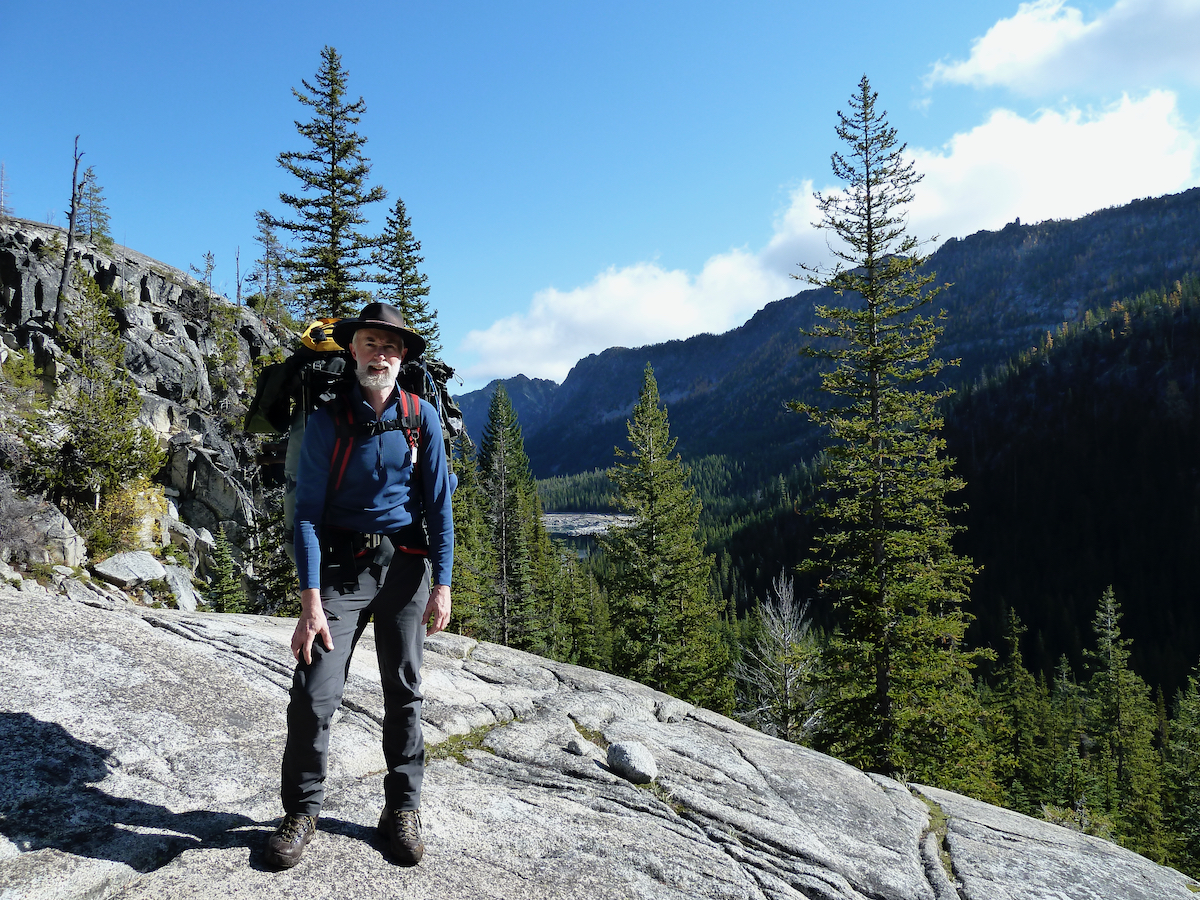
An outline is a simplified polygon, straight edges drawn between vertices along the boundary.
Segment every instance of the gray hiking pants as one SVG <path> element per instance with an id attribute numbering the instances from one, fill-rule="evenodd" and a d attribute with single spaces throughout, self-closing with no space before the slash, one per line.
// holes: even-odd
<path id="1" fill-rule="evenodd" d="M 281 796 L 286 813 L 317 816 L 323 805 L 331 720 L 340 704 L 354 647 L 372 617 L 384 699 L 383 749 L 387 770 L 384 780 L 386 809 L 418 810 L 424 766 L 424 748 L 421 724 L 420 670 L 425 629 L 421 622 L 430 594 L 429 569 L 424 557 L 397 552 L 384 573 L 381 587 L 367 570 L 360 577 L 357 589 L 342 595 L 333 587 L 322 587 L 322 599 L 335 649 L 327 652 L 319 638 L 312 644 L 312 663 L 297 662 L 288 710 L 288 736 L 283 759 Z"/>

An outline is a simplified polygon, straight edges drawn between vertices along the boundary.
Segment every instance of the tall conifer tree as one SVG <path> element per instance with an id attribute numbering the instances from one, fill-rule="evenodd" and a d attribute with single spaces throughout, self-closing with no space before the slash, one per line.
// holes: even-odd
<path id="1" fill-rule="evenodd" d="M 357 229 L 366 223 L 365 206 L 386 198 L 386 191 L 380 186 L 367 187 L 370 164 L 362 152 L 367 139 L 355 130 L 366 107 L 362 96 L 350 103 L 347 93 L 347 74 L 335 49 L 326 45 L 321 52 L 322 61 L 313 85 L 302 79 L 303 91 L 292 88 L 296 99 L 314 112 L 311 121 L 294 123 L 300 135 L 311 143 L 310 149 L 280 153 L 278 164 L 300 181 L 301 193 L 280 193 L 280 200 L 295 211 L 296 218 L 281 218 L 262 211 L 259 219 L 292 233 L 297 248 L 286 262 L 304 315 L 352 316 L 371 295 L 359 286 L 366 278 L 367 255 L 377 242 Z"/>
<path id="2" fill-rule="evenodd" d="M 1179 843 L 1176 854 L 1180 867 L 1189 872 L 1200 872 L 1200 666 L 1189 677 L 1186 685 L 1177 695 L 1174 718 L 1171 722 L 1166 757 L 1165 778 L 1168 789 L 1168 817 Z"/>
<path id="3" fill-rule="evenodd" d="M 575 565 L 570 568 L 571 579 L 570 592 L 565 604 L 565 614 L 564 629 L 567 645 L 561 658 L 568 662 L 595 669 L 607 671 L 611 669 L 612 645 L 607 600 L 600 588 L 594 575 L 583 566 Z"/>
<path id="4" fill-rule="evenodd" d="M 420 255 L 421 243 L 413 236 L 411 222 L 402 199 L 397 198 L 392 211 L 388 214 L 384 231 L 372 255 L 372 261 L 378 270 L 371 280 L 380 286 L 376 297 L 399 308 L 410 326 L 425 339 L 429 355 L 436 355 L 440 349 L 440 334 L 436 310 L 431 307 L 428 300 L 429 289 L 427 276 L 418 269 L 424 258 Z"/>
<path id="5" fill-rule="evenodd" d="M 628 525 L 611 528 L 601 541 L 617 569 L 609 587 L 614 671 L 689 701 L 727 712 L 732 704 L 732 684 L 728 674 L 729 654 L 721 634 L 718 603 L 710 592 L 711 557 L 705 555 L 697 536 L 701 505 L 687 482 L 688 470 L 674 451 L 675 441 L 670 435 L 666 408 L 661 406 L 657 383 L 650 365 L 646 366 L 640 396 L 628 423 L 629 451 L 617 447 L 617 464 L 608 472 L 617 489 L 616 506 L 634 517 Z"/>
<path id="6" fill-rule="evenodd" d="M 483 491 L 488 500 L 487 519 L 496 568 L 493 608 L 494 621 L 493 628 L 497 640 L 504 645 L 539 652 L 543 647 L 542 624 L 535 612 L 535 593 L 533 548 L 530 541 L 530 521 L 535 515 L 536 495 L 519 423 L 508 394 L 502 384 L 497 386 L 490 402 L 488 420 L 481 442 L 480 473 Z"/>
<path id="7" fill-rule="evenodd" d="M 1162 765 L 1154 746 L 1154 734 L 1157 720 L 1149 686 L 1130 668 L 1130 641 L 1122 637 L 1119 625 L 1122 613 L 1110 586 L 1104 591 L 1093 624 L 1097 649 L 1085 652 L 1093 671 L 1089 681 L 1086 723 L 1094 746 L 1090 763 L 1094 772 L 1098 805 L 1113 817 L 1124 844 L 1160 862 L 1164 860 L 1166 852 L 1162 806 Z"/>
<path id="8" fill-rule="evenodd" d="M 836 234 L 838 264 L 830 271 L 808 270 L 809 281 L 832 289 L 841 303 L 816 307 L 821 322 L 811 332 L 810 354 L 832 360 L 835 367 L 821 378 L 832 405 L 792 404 L 829 432 L 826 490 L 816 509 L 824 524 L 810 568 L 822 574 L 822 587 L 840 614 L 840 628 L 828 642 L 824 668 L 828 693 L 818 745 L 859 766 L 888 774 L 903 772 L 915 778 L 988 795 L 992 789 L 971 671 L 978 656 L 962 647 L 969 616 L 964 610 L 973 564 L 952 551 L 949 494 L 963 487 L 946 456 L 936 404 L 946 393 L 922 391 L 920 385 L 938 374 L 944 364 L 930 354 L 941 329 L 938 319 L 919 312 L 930 301 L 933 276 L 920 274 L 919 242 L 906 231 L 905 208 L 920 180 L 864 75 L 836 129 L 848 152 L 832 154 L 834 175 L 847 183 L 844 191 L 816 195 L 823 227 Z"/>
<path id="9" fill-rule="evenodd" d="M 474 446 L 464 432 L 454 440 L 455 468 L 459 481 L 454 496 L 455 547 L 453 580 L 454 588 L 454 602 L 449 630 L 482 640 L 496 640 L 494 603 L 497 575 L 488 522 L 490 506 L 482 484 Z"/>
<path id="10" fill-rule="evenodd" d="M 239 572 L 233 558 L 231 545 L 224 526 L 217 529 L 213 554 L 210 584 L 204 595 L 205 602 L 219 613 L 240 613 L 245 611 L 246 603 Z"/>
<path id="11" fill-rule="evenodd" d="M 782 573 L 773 581 L 768 599 L 760 601 L 748 618 L 747 637 L 742 643 L 742 656 L 733 667 L 738 691 L 738 717 L 764 733 L 797 743 L 806 739 L 810 731 L 819 696 L 814 683 L 818 659 L 816 639 L 810 632 L 811 620 L 808 615 L 808 603 L 795 602 L 793 579 Z"/>
<path id="12" fill-rule="evenodd" d="M 1050 718 L 1048 731 L 1050 743 L 1051 766 L 1047 800 L 1054 805 L 1086 815 L 1088 803 L 1094 805 L 1093 779 L 1081 752 L 1082 744 L 1091 742 L 1084 732 L 1085 697 L 1082 689 L 1076 682 L 1068 659 L 1065 655 L 1060 658 L 1053 677 L 1050 699 Z"/>
<path id="13" fill-rule="evenodd" d="M 996 776 L 1006 795 L 1006 805 L 1026 814 L 1037 815 L 1046 794 L 1051 762 L 1050 701 L 1048 688 L 1025 668 L 1020 648 L 1020 638 L 1026 630 L 1015 611 L 1010 611 L 1006 640 L 1008 648 L 1006 659 L 996 672 L 994 689 L 987 693 L 988 723 L 992 742 L 996 750 Z"/>

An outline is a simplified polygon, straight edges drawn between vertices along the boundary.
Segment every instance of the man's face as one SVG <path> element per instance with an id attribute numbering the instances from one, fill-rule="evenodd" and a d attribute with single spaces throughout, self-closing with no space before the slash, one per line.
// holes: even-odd
<path id="1" fill-rule="evenodd" d="M 356 374 L 363 388 L 389 392 L 395 384 L 405 352 L 402 340 L 398 334 L 384 329 L 360 328 L 355 332 L 349 349 L 356 364 Z"/>

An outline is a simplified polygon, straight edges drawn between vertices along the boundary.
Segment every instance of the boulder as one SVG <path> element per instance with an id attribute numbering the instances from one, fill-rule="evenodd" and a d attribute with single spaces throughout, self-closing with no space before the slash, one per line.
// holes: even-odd
<path id="1" fill-rule="evenodd" d="M 635 784 L 648 784 L 657 777 L 658 771 L 654 757 L 644 745 L 636 741 L 620 741 L 609 746 L 607 754 L 607 764 L 616 774 Z"/>
<path id="2" fill-rule="evenodd" d="M 332 729 L 327 799 L 316 836 L 297 868 L 279 873 L 263 866 L 261 847 L 280 817 L 278 776 L 293 663 L 288 645 L 295 620 L 154 610 L 119 603 L 110 610 L 41 593 L 23 594 L 0 586 L 0 682 L 17 688 L 0 693 L 0 896 L 32 900 L 235 896 L 247 900 L 402 897 L 442 900 L 469 898 L 587 898 L 591 900 L 965 900 L 1077 898 L 1185 900 L 1200 884 L 1120 848 L 943 791 L 905 787 L 620 678 L 452 635 L 426 640 L 423 717 L 428 756 L 423 798 L 426 857 L 410 870 L 390 864 L 374 833 L 382 802 L 381 702 L 372 628 L 367 627 L 350 668 L 345 701 Z M 574 755 L 565 748 L 582 734 L 601 736 L 608 745 L 637 741 L 655 758 L 659 777 L 647 789 L 618 776 L 595 754 Z M 948 818 L 944 835 L 931 828 L 930 797 Z M 937 857 L 948 850 L 956 888 Z"/>
<path id="3" fill-rule="evenodd" d="M 76 531 L 64 514 L 51 504 L 44 503 L 32 514 L 31 524 L 45 548 L 42 562 L 77 567 L 83 564 L 86 559 L 86 545 L 83 539 Z"/>
<path id="4" fill-rule="evenodd" d="M 193 586 L 191 571 L 178 566 L 168 565 L 165 568 L 165 580 L 178 608 L 183 610 L 194 611 L 203 600 Z"/>
<path id="5" fill-rule="evenodd" d="M 75 578 L 70 578 L 64 581 L 61 589 L 70 600 L 87 605 L 108 609 L 115 609 L 116 601 L 112 598 L 92 585 Z"/>
<path id="6" fill-rule="evenodd" d="M 124 589 L 142 585 L 152 581 L 165 579 L 167 573 L 162 564 L 147 551 L 131 551 L 117 554 L 95 565 L 92 570 L 103 579 Z"/>

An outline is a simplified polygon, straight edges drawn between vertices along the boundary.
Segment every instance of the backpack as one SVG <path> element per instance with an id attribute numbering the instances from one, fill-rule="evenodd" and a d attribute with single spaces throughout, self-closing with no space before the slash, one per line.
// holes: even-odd
<path id="1" fill-rule="evenodd" d="M 256 381 L 256 390 L 243 422 L 247 434 L 274 435 L 276 439 L 264 444 L 257 460 L 263 485 L 269 488 L 284 486 L 284 515 L 285 549 L 294 562 L 293 533 L 296 482 L 300 448 L 308 418 L 316 409 L 332 404 L 338 439 L 331 465 L 331 490 L 338 485 L 338 461 L 348 459 L 354 439 L 378 432 L 365 425 L 354 425 L 347 406 L 344 415 L 337 407 L 348 394 L 355 379 L 355 365 L 348 351 L 335 343 L 329 335 L 336 318 L 320 318 L 308 324 L 290 358 L 264 368 Z M 453 439 L 464 432 L 463 415 L 449 393 L 448 383 L 455 371 L 440 360 L 420 357 L 403 362 L 396 383 L 401 392 L 401 405 L 396 422 L 383 423 L 382 430 L 402 429 L 413 453 L 419 439 L 420 416 L 418 399 L 427 400 L 438 412 L 449 466 Z M 457 486 L 457 478 L 451 473 L 451 489 Z"/>

